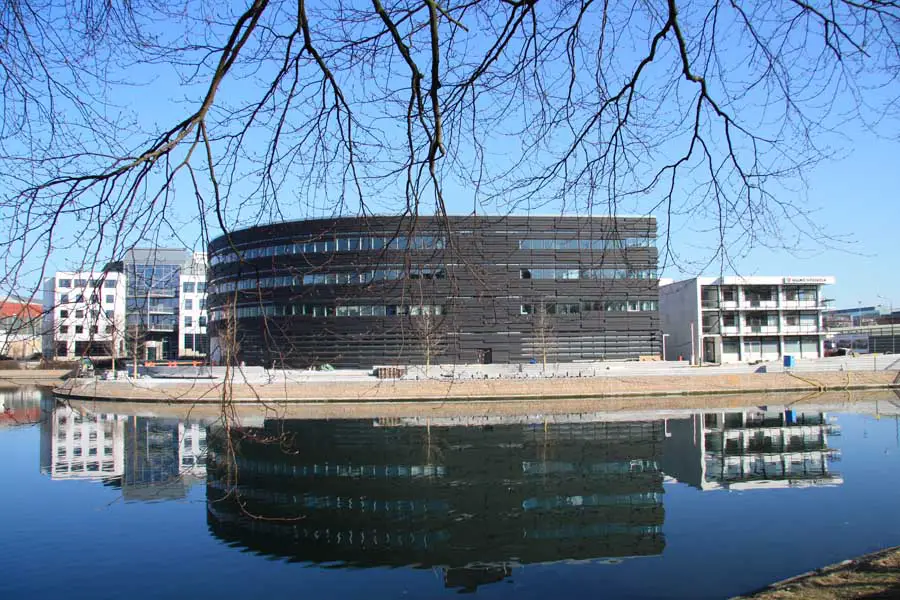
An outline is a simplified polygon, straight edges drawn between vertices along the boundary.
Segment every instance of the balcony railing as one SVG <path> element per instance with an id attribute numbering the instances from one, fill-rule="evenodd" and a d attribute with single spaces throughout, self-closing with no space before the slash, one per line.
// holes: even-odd
<path id="1" fill-rule="evenodd" d="M 776 325 L 745 325 L 743 329 L 743 333 L 748 334 L 775 334 L 779 333 L 779 327 Z"/>
<path id="2" fill-rule="evenodd" d="M 819 327 L 815 325 L 786 325 L 788 324 L 782 326 L 782 333 L 789 334 L 821 333 L 821 331 Z"/>

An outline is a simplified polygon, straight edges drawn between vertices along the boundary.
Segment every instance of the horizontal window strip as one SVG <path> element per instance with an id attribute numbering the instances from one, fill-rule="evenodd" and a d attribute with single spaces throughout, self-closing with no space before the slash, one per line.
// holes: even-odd
<path id="1" fill-rule="evenodd" d="M 270 288 L 324 285 L 344 285 L 367 284 L 380 281 L 417 280 L 423 280 L 442 279 L 446 278 L 446 270 L 442 268 L 419 268 L 411 270 L 401 269 L 381 269 L 357 271 L 345 271 L 321 273 L 308 273 L 301 275 L 295 275 L 247 278 L 235 281 L 227 281 L 214 283 L 209 286 L 209 293 L 215 294 L 233 292 L 237 290 L 250 290 Z"/>
<path id="2" fill-rule="evenodd" d="M 236 308 L 236 318 L 292 316 L 321 317 L 382 317 L 405 316 L 439 316 L 447 313 L 446 308 L 442 305 L 345 305 L 341 306 L 324 304 L 285 304 L 266 303 L 246 306 L 240 306 Z M 226 320 L 225 309 L 217 308 L 210 311 L 210 320 L 215 321 Z"/>
<path id="3" fill-rule="evenodd" d="M 209 263 L 214 266 L 220 264 L 268 257 L 297 255 L 386 250 L 434 250 L 443 249 L 446 245 L 446 240 L 439 236 L 399 236 L 395 237 L 344 237 L 331 239 L 299 242 L 246 249 L 239 254 L 230 250 L 213 255 Z"/>
<path id="4" fill-rule="evenodd" d="M 623 237 L 610 239 L 527 239 L 519 241 L 519 249 L 526 250 L 615 250 L 629 248 L 648 248 L 654 245 L 654 238 L 648 237 Z"/>
<path id="5" fill-rule="evenodd" d="M 555 302 L 539 304 L 521 304 L 520 313 L 524 315 L 539 314 L 543 313 L 549 315 L 577 314 L 585 312 L 652 312 L 658 310 L 658 301 L 654 300 L 600 301 L 584 301 L 576 302 Z"/>
<path id="6" fill-rule="evenodd" d="M 555 268 L 520 268 L 520 279 L 527 279 L 572 280 L 585 279 L 591 280 L 602 279 L 657 279 L 656 270 L 648 269 L 604 268 L 575 268 L 557 267 Z"/>
<path id="7" fill-rule="evenodd" d="M 426 268 L 411 269 L 381 269 L 352 271 L 320 272 L 279 276 L 255 277 L 231 281 L 223 281 L 210 284 L 209 293 L 213 294 L 233 292 L 237 290 L 248 290 L 323 285 L 361 285 L 384 281 L 446 279 L 448 274 L 445 268 Z M 623 279 L 630 280 L 654 280 L 658 277 L 654 269 L 603 268 L 599 269 L 561 268 L 520 268 L 519 273 L 520 279 L 575 280 Z"/>

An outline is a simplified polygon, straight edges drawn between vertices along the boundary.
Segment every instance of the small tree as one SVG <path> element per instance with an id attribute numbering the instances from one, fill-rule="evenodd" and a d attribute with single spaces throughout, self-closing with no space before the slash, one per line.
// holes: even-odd
<path id="1" fill-rule="evenodd" d="M 533 329 L 534 333 L 534 338 L 540 358 L 541 358 L 542 370 L 546 370 L 547 367 L 548 357 L 553 351 L 555 344 L 553 332 L 553 324 L 550 314 L 550 308 L 544 299 L 542 298 L 535 312 Z"/>
<path id="2" fill-rule="evenodd" d="M 416 336 L 418 346 L 422 354 L 425 370 L 425 375 L 428 376 L 431 364 L 435 357 L 443 353 L 446 348 L 445 316 L 439 306 L 431 305 L 410 307 L 410 319 L 411 327 Z"/>

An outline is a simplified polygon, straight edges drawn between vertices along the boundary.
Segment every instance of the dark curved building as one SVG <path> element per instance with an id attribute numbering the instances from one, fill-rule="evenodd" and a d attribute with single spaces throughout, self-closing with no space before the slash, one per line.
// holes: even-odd
<path id="1" fill-rule="evenodd" d="M 233 337 L 234 359 L 253 364 L 305 367 L 327 363 L 341 367 L 368 368 L 378 364 L 511 363 L 635 358 L 642 355 L 658 355 L 660 347 L 658 304 L 656 221 L 650 217 L 390 217 L 344 218 L 285 222 L 237 230 L 210 242 L 209 287 L 210 334 L 214 357 Z"/>

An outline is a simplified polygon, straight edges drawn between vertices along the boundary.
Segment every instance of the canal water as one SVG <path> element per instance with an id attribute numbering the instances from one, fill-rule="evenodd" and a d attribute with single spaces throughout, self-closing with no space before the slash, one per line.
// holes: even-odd
<path id="1" fill-rule="evenodd" d="M 900 427 L 900 398 L 892 392 L 847 412 L 767 406 L 659 414 L 607 415 L 590 414 L 469 419 L 384 419 L 315 421 L 248 418 L 238 424 L 214 419 L 183 420 L 131 414 L 91 413 L 69 407 L 34 389 L 0 392 L 3 410 L 0 419 L 0 598 L 189 598 L 212 597 L 434 598 L 469 592 L 485 598 L 595 597 L 600 598 L 721 598 L 752 591 L 776 580 L 860 554 L 900 544 Z"/>

